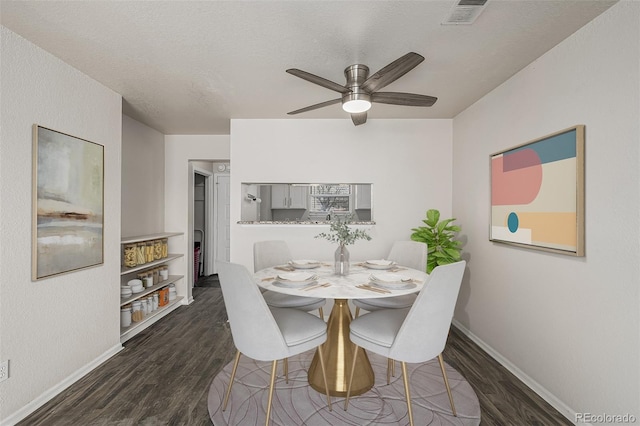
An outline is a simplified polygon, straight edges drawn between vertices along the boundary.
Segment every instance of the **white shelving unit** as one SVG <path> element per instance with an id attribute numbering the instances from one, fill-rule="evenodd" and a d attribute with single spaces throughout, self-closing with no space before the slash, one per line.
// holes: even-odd
<path id="1" fill-rule="evenodd" d="M 146 315 L 143 320 L 136 322 L 132 322 L 130 326 L 126 327 L 120 327 L 121 344 L 178 308 L 181 304 L 183 296 L 178 296 L 167 304 Z M 183 257 L 183 254 L 173 254 L 169 253 L 167 257 L 140 265 L 133 267 L 129 267 L 121 266 L 120 281 L 121 285 L 136 277 L 134 273 L 158 266 L 168 264 L 174 260 Z M 179 281 L 185 278 L 183 275 L 169 275 L 168 279 L 160 282 L 128 297 L 120 297 L 120 303 L 121 307 Z M 173 237 L 183 235 L 183 233 L 159 233 L 153 234 L 122 238 L 121 243 L 121 250 L 126 243 L 128 244 Z"/>
<path id="2" fill-rule="evenodd" d="M 155 234 L 145 235 L 129 237 L 122 238 L 121 244 L 135 243 L 145 241 L 171 237 L 183 235 L 183 233 L 159 233 Z"/>
<path id="3" fill-rule="evenodd" d="M 121 269 L 121 275 L 129 274 L 151 268 L 156 266 L 165 264 L 170 261 L 179 258 L 183 256 L 182 254 L 169 254 L 168 257 L 158 260 L 133 267 L 129 268 L 122 266 Z M 122 281 L 122 283 L 126 283 L 128 281 Z"/>

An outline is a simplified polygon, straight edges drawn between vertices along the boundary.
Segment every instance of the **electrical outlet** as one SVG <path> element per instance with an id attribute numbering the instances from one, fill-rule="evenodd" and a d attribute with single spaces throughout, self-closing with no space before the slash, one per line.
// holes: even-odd
<path id="1" fill-rule="evenodd" d="M 4 361 L 0 362 L 0 382 L 1 382 L 9 378 L 9 360 Z"/>

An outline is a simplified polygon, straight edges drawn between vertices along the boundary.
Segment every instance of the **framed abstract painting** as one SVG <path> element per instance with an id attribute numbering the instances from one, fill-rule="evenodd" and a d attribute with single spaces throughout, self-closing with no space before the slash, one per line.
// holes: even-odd
<path id="1" fill-rule="evenodd" d="M 32 279 L 37 280 L 102 264 L 103 262 L 104 146 L 37 125 L 33 125 L 33 201 L 32 224 Z"/>
<path id="2" fill-rule="evenodd" d="M 514 147 L 490 156 L 491 186 L 490 241 L 511 244 L 523 247 L 576 256 L 584 256 L 584 183 L 585 125 L 578 125 Z"/>

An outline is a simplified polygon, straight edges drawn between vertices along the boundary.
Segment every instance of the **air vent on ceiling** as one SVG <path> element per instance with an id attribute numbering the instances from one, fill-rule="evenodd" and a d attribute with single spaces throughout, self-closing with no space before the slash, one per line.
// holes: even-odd
<path id="1" fill-rule="evenodd" d="M 472 24 L 482 12 L 486 6 L 487 0 L 458 0 L 454 5 L 449 16 L 441 23 L 444 25 L 465 25 Z"/>

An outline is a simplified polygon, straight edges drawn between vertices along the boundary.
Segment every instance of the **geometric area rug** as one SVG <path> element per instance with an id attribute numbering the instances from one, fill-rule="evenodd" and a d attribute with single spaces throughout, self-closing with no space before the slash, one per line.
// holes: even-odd
<path id="1" fill-rule="evenodd" d="M 271 412 L 271 426 L 330 426 L 408 425 L 409 422 L 400 365 L 396 362 L 396 373 L 390 384 L 386 384 L 387 358 L 367 352 L 375 374 L 375 386 L 364 394 L 350 398 L 348 411 L 344 411 L 344 397 L 331 397 L 333 410 L 329 411 L 325 395 L 317 392 L 307 383 L 307 372 L 314 354 L 312 350 L 289 359 L 289 384 L 285 383 L 282 371 L 282 363 L 279 361 Z M 457 418 L 452 415 L 450 405 L 437 359 L 419 364 L 407 364 L 410 385 L 414 425 L 480 425 L 480 408 L 477 396 L 467 381 L 454 368 L 445 365 L 457 412 Z M 226 410 L 222 412 L 222 404 L 229 381 L 233 362 L 229 363 L 213 380 L 208 395 L 208 410 L 214 426 L 258 425 L 265 424 L 271 363 L 256 361 L 242 354 Z"/>

